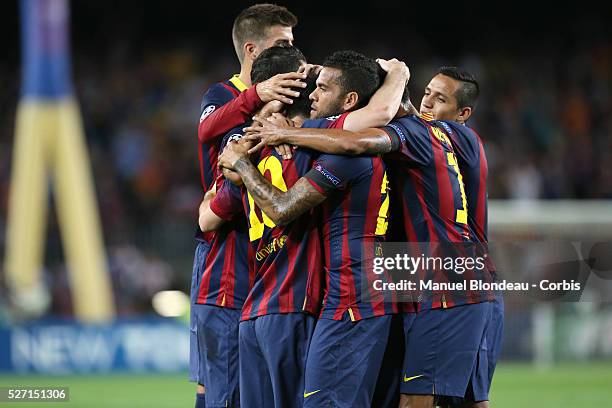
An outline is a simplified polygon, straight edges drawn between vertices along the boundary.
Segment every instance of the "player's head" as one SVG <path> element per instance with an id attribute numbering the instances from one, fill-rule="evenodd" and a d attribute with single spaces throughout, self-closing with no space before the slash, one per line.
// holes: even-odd
<path id="1" fill-rule="evenodd" d="M 427 113 L 431 115 L 437 120 L 449 120 L 464 123 L 469 119 L 476 104 L 479 93 L 479 86 L 474 76 L 468 72 L 456 67 L 441 67 L 426 87 L 420 108 L 421 114 Z"/>
<path id="2" fill-rule="evenodd" d="M 256 4 L 242 11 L 237 17 L 234 22 L 232 30 L 232 37 L 234 46 L 239 60 L 242 65 L 246 59 L 252 61 L 264 50 L 275 45 L 292 45 L 293 41 L 293 37 L 292 28 L 296 26 L 298 22 L 298 18 L 284 7 L 272 4 Z"/>
<path id="3" fill-rule="evenodd" d="M 292 118 L 299 117 L 303 119 L 307 119 L 310 117 L 311 105 L 310 94 L 316 90 L 317 73 L 311 72 L 305 80 L 307 85 L 305 89 L 300 90 L 300 95 L 297 97 L 291 97 L 293 103 L 286 106 L 285 113 L 288 118 Z"/>
<path id="4" fill-rule="evenodd" d="M 366 105 L 371 97 L 382 82 L 379 66 L 375 60 L 354 51 L 339 51 L 334 53 L 325 60 L 323 67 L 317 79 L 317 87 L 310 97 L 312 103 L 311 118 L 319 118 L 334 115 L 360 108 Z"/>
<path id="5" fill-rule="evenodd" d="M 297 71 L 302 65 L 306 63 L 306 59 L 302 52 L 297 48 L 293 46 L 273 46 L 263 51 L 254 61 L 251 72 L 251 79 L 253 83 L 262 82 L 278 74 Z"/>

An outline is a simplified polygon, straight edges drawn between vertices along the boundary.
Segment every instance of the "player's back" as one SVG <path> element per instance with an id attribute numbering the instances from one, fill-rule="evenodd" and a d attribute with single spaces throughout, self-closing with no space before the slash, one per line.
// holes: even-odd
<path id="1" fill-rule="evenodd" d="M 268 314 L 306 312 L 316 315 L 320 307 L 322 284 L 322 263 L 318 209 L 310 210 L 285 226 L 278 226 L 257 206 L 249 193 L 243 188 L 243 201 L 249 225 L 249 239 L 254 250 L 254 263 L 256 278 L 252 289 L 243 308 L 242 320 Z M 294 185 L 298 179 L 309 171 L 317 153 L 304 149 L 296 150 L 291 160 L 285 160 L 273 149 L 265 148 L 256 163 L 258 169 L 276 188 L 285 191 Z"/>
<path id="2" fill-rule="evenodd" d="M 372 284 L 377 277 L 371 273 L 372 268 L 365 265 L 371 262 L 377 247 L 384 240 L 388 225 L 389 196 L 386 166 L 380 157 L 361 156 L 357 157 L 323 154 L 316 160 L 312 170 L 307 176 L 311 184 L 321 193 L 328 197 L 322 206 L 322 241 L 324 249 L 327 290 L 321 317 L 339 320 L 348 312 L 352 321 L 396 312 L 396 305 L 390 302 L 386 304 L 382 293 L 373 291 Z"/>
<path id="3" fill-rule="evenodd" d="M 384 130 L 394 139 L 399 140 L 399 147 L 397 151 L 384 157 L 389 169 L 391 184 L 391 200 L 395 202 L 392 213 L 394 217 L 401 215 L 404 224 L 399 238 L 411 242 L 464 242 L 472 240 L 467 221 L 467 203 L 461 174 L 451 142 L 443 129 L 416 116 L 410 115 L 392 121 Z"/>
<path id="4" fill-rule="evenodd" d="M 205 260 L 204 269 L 199 286 L 197 303 L 213 305 L 238 309 L 242 308 L 252 286 L 254 278 L 253 268 L 249 260 L 252 255 L 252 250 L 249 244 L 246 218 L 240 204 L 240 190 L 228 181 L 228 185 L 221 185 L 219 192 L 224 188 L 233 190 L 224 194 L 234 194 L 236 205 L 234 210 L 227 208 L 212 208 L 215 213 L 232 214 L 231 218 L 217 229 L 214 234 L 209 235 L 210 249 Z M 241 138 L 243 125 L 229 131 L 221 141 L 219 147 L 221 151 L 228 142 Z"/>
<path id="5" fill-rule="evenodd" d="M 391 211 L 391 225 L 397 226 L 393 232 L 393 240 L 416 243 L 408 249 L 416 258 L 426 252 L 428 258 L 464 257 L 472 255 L 474 238 L 468 223 L 467 204 L 462 177 L 452 145 L 444 128 L 424 120 L 417 116 L 411 115 L 394 120 L 384 129 L 392 139 L 392 144 L 399 146 L 394 153 L 385 156 L 389 170 L 391 182 L 391 201 L 395 201 Z M 424 291 L 419 294 L 421 308 L 432 308 L 447 307 L 481 301 L 482 296 L 477 293 L 440 290 Z M 418 273 L 421 281 L 437 283 L 456 282 L 464 282 L 464 275 L 443 269 L 422 268 Z M 400 217 L 401 223 L 393 222 L 396 217 Z M 473 276 L 472 270 L 467 274 Z"/>
<path id="6" fill-rule="evenodd" d="M 489 273 L 480 273 L 474 271 L 465 278 L 478 279 L 484 282 L 489 282 L 495 278 L 496 267 L 490 256 L 488 246 L 488 201 L 487 188 L 488 166 L 483 144 L 478 134 L 470 128 L 460 123 L 448 121 L 437 121 L 436 123 L 445 129 L 454 148 L 464 182 L 468 211 L 468 224 L 474 236 L 474 240 L 478 242 L 475 247 L 475 252 L 480 255 L 486 255 L 486 269 Z M 495 293 L 486 291 L 479 292 L 475 291 L 469 293 L 470 298 L 474 300 L 485 298 L 491 299 Z"/>
<path id="7" fill-rule="evenodd" d="M 488 241 L 487 233 L 488 229 L 487 192 L 487 188 L 488 166 L 483 144 L 480 138 L 476 132 L 470 128 L 457 122 L 445 121 L 440 121 L 435 123 L 443 127 L 447 131 L 455 152 L 463 179 L 468 206 L 468 223 L 475 234 L 479 242 L 484 243 Z"/>
<path id="8" fill-rule="evenodd" d="M 243 89 L 243 84 L 236 82 L 232 82 L 233 78 L 228 80 L 214 84 L 206 91 L 201 102 L 200 113 L 200 125 L 218 109 L 240 95 L 240 93 Z M 201 180 L 204 191 L 207 191 L 212 185 L 216 178 L 216 170 L 220 144 L 223 136 L 225 132 L 216 135 L 219 137 L 209 139 L 205 141 L 199 139 L 199 153 Z"/>
<path id="9" fill-rule="evenodd" d="M 220 151 L 220 144 L 225 133 L 232 128 L 222 123 L 222 119 L 229 117 L 235 117 L 238 121 L 238 115 L 233 114 L 231 110 L 219 115 L 221 108 L 229 102 L 238 97 L 242 92 L 246 90 L 246 86 L 239 80 L 236 75 L 231 78 L 214 84 L 205 92 L 201 102 L 198 135 L 198 155 L 201 185 L 204 193 L 210 189 L 217 178 L 217 162 Z M 214 233 L 209 233 L 203 234 L 196 225 L 195 234 L 195 238 L 200 241 L 210 242 L 214 238 Z M 200 137 L 203 132 L 208 136 L 206 138 Z"/>

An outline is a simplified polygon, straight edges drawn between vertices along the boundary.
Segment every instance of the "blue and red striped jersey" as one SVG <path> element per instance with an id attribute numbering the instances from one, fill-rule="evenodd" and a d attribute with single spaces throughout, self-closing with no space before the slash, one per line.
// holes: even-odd
<path id="1" fill-rule="evenodd" d="M 420 243 L 431 243 L 460 244 L 473 242 L 472 234 L 468 225 L 467 202 L 462 178 L 452 144 L 444 128 L 413 115 L 394 120 L 383 128 L 390 136 L 394 152 L 385 157 L 389 169 L 392 195 L 390 199 L 398 204 L 392 207 L 392 217 L 397 217 L 402 221 L 400 230 L 395 232 L 392 240 Z M 440 308 L 475 302 L 470 296 L 453 296 L 450 292 L 436 291 L 430 299 L 424 300 L 419 304 L 421 308 Z M 444 279 L 452 279 L 459 278 L 450 275 Z"/>
<path id="2" fill-rule="evenodd" d="M 196 303 L 213 305 L 238 309 L 242 308 L 254 281 L 254 270 L 249 260 L 252 256 L 252 249 L 249 244 L 247 223 L 242 206 L 240 189 L 229 182 L 220 186 L 217 196 L 234 195 L 235 200 L 218 200 L 228 203 L 225 207 L 220 207 L 211 202 L 211 210 L 220 217 L 227 221 L 210 237 L 210 250 L 206 257 Z M 221 150 L 235 134 L 242 136 L 242 126 L 230 131 L 223 139 L 220 146 Z"/>
<path id="3" fill-rule="evenodd" d="M 312 169 L 305 176 L 315 189 L 328 197 L 322 207 L 323 226 L 322 231 L 322 241 L 324 249 L 326 278 L 326 292 L 321 317 L 340 321 L 348 311 L 351 321 L 398 312 L 397 304 L 391 301 L 387 302 L 382 292 L 373 290 L 373 283 L 378 277 L 372 271 L 372 260 L 378 244 L 384 240 L 388 225 L 388 213 L 389 207 L 388 184 L 385 165 L 380 157 L 357 157 L 323 154 L 315 161 Z"/>
<path id="4" fill-rule="evenodd" d="M 232 78 L 214 85 L 209 88 L 204 95 L 201 103 L 200 118 L 198 129 L 198 152 L 201 183 L 203 191 L 208 191 L 217 178 L 217 163 L 219 152 L 219 146 L 224 135 L 231 129 L 249 120 L 252 113 L 258 109 L 261 103 L 254 86 L 249 89 L 235 74 Z M 200 240 L 205 239 L 210 242 L 213 234 L 202 234 L 197 227 L 196 232 L 196 238 Z"/>
<path id="5" fill-rule="evenodd" d="M 242 321 L 269 314 L 305 312 L 315 315 L 319 313 L 322 295 L 322 276 L 323 270 L 319 227 L 320 219 L 317 209 L 311 210 L 285 226 L 277 226 L 258 208 L 246 189 L 242 187 L 242 205 L 247 215 L 249 239 L 253 250 L 252 260 L 255 273 L 255 281 L 242 309 Z M 298 149 L 291 160 L 284 160 L 273 149 L 265 148 L 257 162 L 258 169 L 276 187 L 284 191 L 293 186 L 298 179 L 309 171 L 317 153 L 306 149 Z M 219 208 L 236 206 L 237 195 L 217 195 L 210 205 Z M 230 182 L 224 180 L 224 187 Z M 232 199 L 235 204 L 229 204 Z"/>
<path id="6" fill-rule="evenodd" d="M 472 129 L 457 122 L 443 121 L 434 122 L 443 127 L 449 136 L 455 152 L 463 179 L 468 206 L 468 223 L 479 242 L 484 243 L 488 242 L 487 178 L 488 174 L 488 166 L 483 144 L 478 134 Z"/>
<path id="7" fill-rule="evenodd" d="M 392 121 L 384 129 L 391 138 L 395 151 L 385 156 L 392 176 L 392 199 L 396 197 L 400 205 L 405 235 L 409 242 L 460 242 L 471 241 L 470 232 L 467 222 L 467 205 L 460 173 L 452 145 L 444 130 L 414 115 L 410 115 Z"/>
<path id="8" fill-rule="evenodd" d="M 201 180 L 204 191 L 208 190 L 216 178 L 216 169 L 219 147 L 222 137 L 230 130 L 248 121 L 253 113 L 260 107 L 261 101 L 257 94 L 255 86 L 249 88 L 235 75 L 228 80 L 215 84 L 204 94 L 200 111 L 200 121 L 198 129 L 198 133 Z"/>
<path id="9" fill-rule="evenodd" d="M 342 129 L 346 118 L 351 112 L 345 112 L 343 114 L 316 119 L 309 119 L 303 122 L 301 128 L 333 128 Z"/>
<path id="10" fill-rule="evenodd" d="M 476 131 L 460 123 L 448 121 L 440 121 L 436 122 L 447 131 L 456 154 L 463 179 L 468 206 L 468 223 L 477 241 L 482 245 L 487 257 L 486 264 L 488 271 L 492 274 L 489 278 L 494 279 L 496 268 L 488 252 L 488 198 L 487 187 L 488 165 L 483 143 Z"/>

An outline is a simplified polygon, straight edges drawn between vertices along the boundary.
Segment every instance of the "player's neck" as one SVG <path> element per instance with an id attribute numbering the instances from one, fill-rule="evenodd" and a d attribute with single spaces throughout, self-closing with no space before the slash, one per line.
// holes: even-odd
<path id="1" fill-rule="evenodd" d="M 395 116 L 396 119 L 406 116 L 411 115 L 419 115 L 419 112 L 410 101 L 409 101 L 407 105 L 403 104 L 400 104 L 398 111 Z"/>
<path id="2" fill-rule="evenodd" d="M 419 115 L 419 112 L 417 108 L 410 102 L 409 101 L 409 105 L 406 110 L 406 111 L 408 115 Z"/>
<path id="3" fill-rule="evenodd" d="M 241 70 L 238 77 L 248 88 L 252 85 L 251 80 L 251 75 L 250 75 L 252 67 L 252 62 L 250 61 L 244 61 L 244 62 L 241 67 Z"/>

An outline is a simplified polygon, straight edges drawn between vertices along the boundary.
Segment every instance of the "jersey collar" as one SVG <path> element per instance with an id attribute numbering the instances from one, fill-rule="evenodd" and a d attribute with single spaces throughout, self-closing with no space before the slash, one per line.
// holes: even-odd
<path id="1" fill-rule="evenodd" d="M 240 80 L 239 75 L 240 74 L 236 74 L 232 76 L 229 81 L 241 92 L 244 92 L 247 88 L 248 90 L 248 86 L 245 85 L 243 81 Z"/>
<path id="2" fill-rule="evenodd" d="M 434 120 L 433 115 L 431 113 L 425 112 L 427 113 L 419 113 L 419 116 L 424 120 L 430 122 Z"/>

